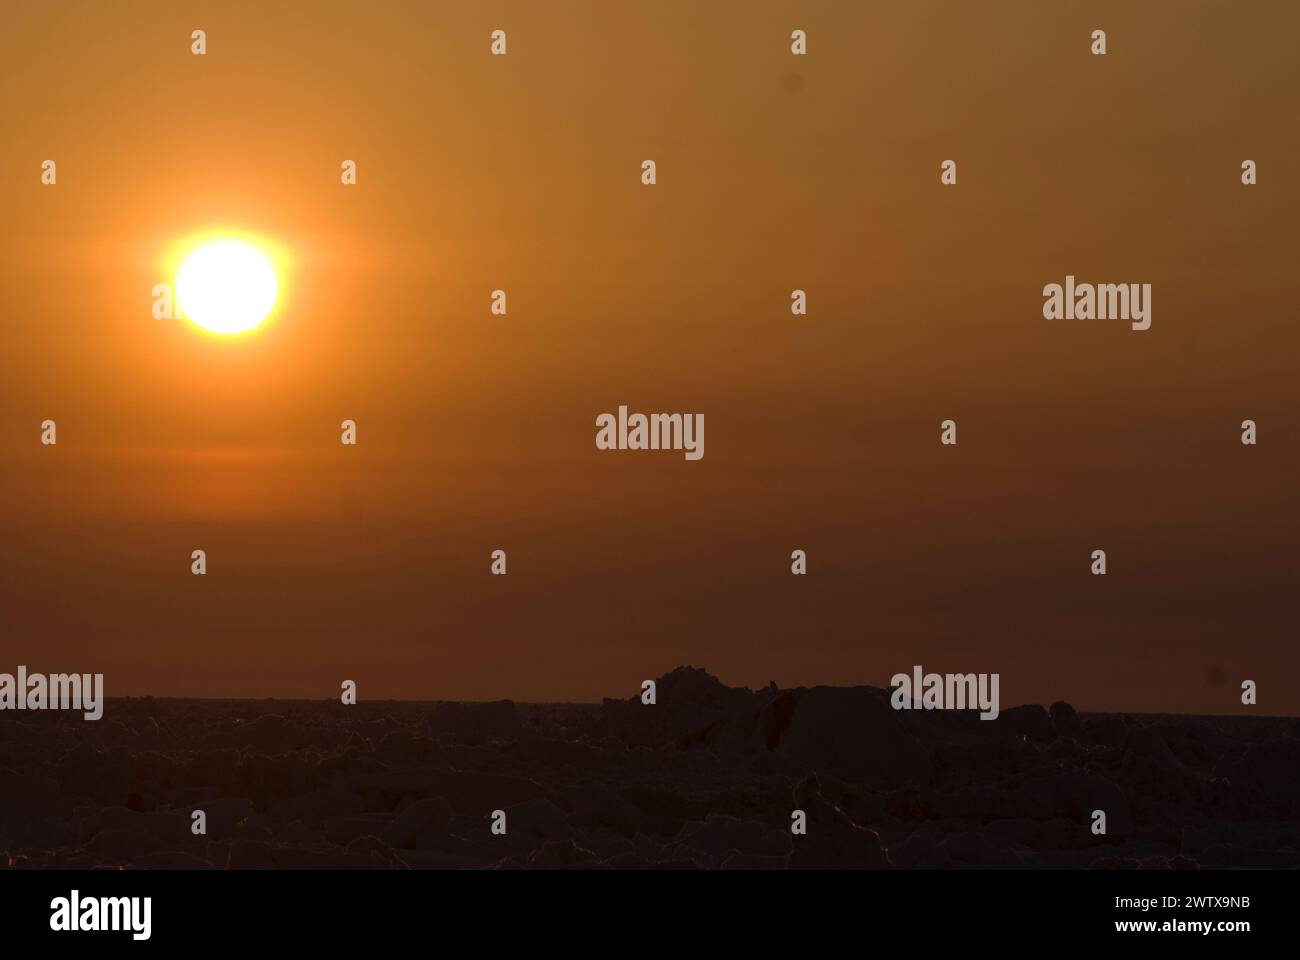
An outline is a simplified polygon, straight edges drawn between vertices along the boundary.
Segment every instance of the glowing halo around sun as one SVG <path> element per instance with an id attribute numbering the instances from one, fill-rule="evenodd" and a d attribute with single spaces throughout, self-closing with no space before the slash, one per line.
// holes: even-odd
<path id="1" fill-rule="evenodd" d="M 253 244 L 238 240 L 224 239 L 206 243 L 196 249 L 185 258 L 176 276 L 175 292 L 177 302 L 184 316 L 200 327 L 215 333 L 226 335 L 243 333 L 258 327 L 269 314 L 277 301 L 279 286 L 275 270 L 270 259 Z"/>

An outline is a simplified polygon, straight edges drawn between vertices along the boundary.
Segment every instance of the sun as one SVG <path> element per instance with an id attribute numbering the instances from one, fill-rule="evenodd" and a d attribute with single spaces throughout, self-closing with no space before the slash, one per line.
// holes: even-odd
<path id="1" fill-rule="evenodd" d="M 275 269 L 267 256 L 251 244 L 233 240 L 223 240 L 204 244 L 185 259 L 176 277 L 176 297 L 183 314 L 200 327 L 219 334 L 236 334 L 257 328 L 275 305 L 279 290 Z"/>

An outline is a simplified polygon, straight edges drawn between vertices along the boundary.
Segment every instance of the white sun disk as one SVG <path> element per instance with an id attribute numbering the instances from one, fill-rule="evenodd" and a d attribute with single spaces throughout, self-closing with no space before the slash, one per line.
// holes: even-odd
<path id="1" fill-rule="evenodd" d="M 194 252 L 185 260 L 177 276 L 176 296 L 183 313 L 198 326 L 220 334 L 240 333 L 258 326 L 270 312 L 278 296 L 278 286 L 274 270 L 266 256 L 252 246 L 234 241 L 220 241 L 207 244 Z"/>

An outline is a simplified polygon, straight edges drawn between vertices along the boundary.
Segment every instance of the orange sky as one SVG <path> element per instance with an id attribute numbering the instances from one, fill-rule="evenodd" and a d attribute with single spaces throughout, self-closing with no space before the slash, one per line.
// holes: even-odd
<path id="1" fill-rule="evenodd" d="M 1176 3 L 504 3 L 315 5 L 290 12 L 259 3 L 19 5 L 0 36 L 0 202 L 6 229 L 0 237 L 0 669 L 103 670 L 109 694 L 328 697 L 353 678 L 363 697 L 581 699 L 623 695 L 681 662 L 705 666 L 730 683 L 873 683 L 910 668 L 1001 672 L 1003 704 L 1070 698 L 1079 708 L 1236 712 L 1240 679 L 1260 681 L 1260 713 L 1300 713 L 1292 599 L 1300 592 L 1294 269 L 1300 11 L 1280 4 Z M 224 343 L 150 313 L 163 257 L 178 238 L 221 227 L 266 235 L 290 253 L 280 309 L 257 335 Z M 618 407 L 706 414 L 706 457 L 597 452 L 594 418 Z M 1153 284 L 1153 325 L 1043 320 L 1041 288 L 1065 278 Z M 809 317 L 789 315 L 793 288 L 809 291 Z M 359 446 L 338 444 L 341 419 L 357 419 Z M 1088 554 L 1106 548 L 1109 576 L 1090 577 Z M 488 56 L 488 34 L 508 30 L 508 56 Z M 488 554 L 509 551 L 508 577 L 489 576 Z M 938 445 L 943 418 L 959 422 L 958 447 Z M 793 548 L 809 551 L 809 576 L 789 575 Z M 809 56 L 789 54 L 792 28 L 808 30 Z M 489 292 L 508 291 L 509 316 L 489 315 Z M 958 186 L 939 186 L 939 162 L 958 161 Z M 1110 53 L 1090 56 L 1088 34 L 1106 28 Z M 1259 422 L 1259 446 L 1237 442 L 1244 418 Z M 358 161 L 358 186 L 339 185 L 341 160 Z M 58 420 L 58 447 L 38 443 L 44 418 Z M 208 576 L 188 573 L 194 547 L 208 551 Z M 40 185 L 40 162 L 58 161 L 58 186 Z M 189 54 L 193 28 L 208 31 L 207 56 Z M 1239 184 L 1245 158 L 1259 162 L 1259 185 Z M 654 188 L 638 183 L 645 158 L 659 164 Z"/>

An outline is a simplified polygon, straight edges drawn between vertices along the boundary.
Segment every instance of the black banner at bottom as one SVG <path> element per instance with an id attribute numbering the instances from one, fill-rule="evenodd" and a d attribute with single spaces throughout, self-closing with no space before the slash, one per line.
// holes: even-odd
<path id="1" fill-rule="evenodd" d="M 1001 946 L 1130 941 L 1142 948 L 1179 950 L 1195 941 L 1226 950 L 1255 936 L 1279 937 L 1293 924 L 1283 915 L 1295 891 L 1296 872 L 1249 871 L 677 872 L 400 871 L 30 871 L 0 870 L 0 915 L 6 944 L 63 941 L 73 947 L 158 944 L 174 948 L 291 944 L 296 947 L 376 946 L 376 938 L 428 943 L 431 935 L 464 946 L 479 938 L 496 947 L 515 937 L 536 947 L 540 939 L 601 937 L 606 946 L 681 933 L 770 947 L 773 936 L 850 936 L 876 947 Z"/>

